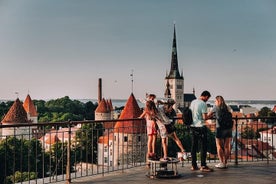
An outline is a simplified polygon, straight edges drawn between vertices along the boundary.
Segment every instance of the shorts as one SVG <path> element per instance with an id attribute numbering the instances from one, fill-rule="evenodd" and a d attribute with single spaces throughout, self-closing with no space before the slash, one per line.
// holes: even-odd
<path id="1" fill-rule="evenodd" d="M 163 138 L 167 138 L 168 136 L 168 134 L 165 126 L 161 121 L 157 120 L 156 122 L 159 130 L 160 137 Z"/>
<path id="2" fill-rule="evenodd" d="M 157 135 L 157 129 L 156 124 L 154 120 L 147 120 L 147 135 Z"/>
<path id="3" fill-rule="evenodd" d="M 231 138 L 232 136 L 232 128 L 228 129 L 223 129 L 219 127 L 219 128 L 216 129 L 216 138 Z"/>

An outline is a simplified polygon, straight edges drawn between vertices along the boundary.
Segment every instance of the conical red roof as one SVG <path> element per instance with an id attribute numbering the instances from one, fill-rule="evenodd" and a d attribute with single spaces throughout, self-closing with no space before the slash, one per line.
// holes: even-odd
<path id="1" fill-rule="evenodd" d="M 113 105 L 111 99 L 110 99 L 108 100 L 107 101 L 108 108 L 110 111 L 114 111 Z"/>
<path id="2" fill-rule="evenodd" d="M 23 106 L 26 112 L 30 114 L 30 117 L 36 117 L 38 116 L 37 113 L 35 106 L 29 94 L 28 94 L 23 104 Z"/>
<path id="3" fill-rule="evenodd" d="M 129 121 L 120 121 L 116 122 L 114 129 L 114 132 L 125 133 L 132 134 L 141 133 L 145 133 L 145 121 L 137 120 L 131 120 Z M 139 106 L 133 94 L 132 93 L 127 101 L 125 106 L 119 118 L 119 120 L 122 119 L 128 119 L 137 118 L 141 115 L 142 111 L 139 107 Z"/>
<path id="4" fill-rule="evenodd" d="M 105 99 L 103 98 L 98 105 L 98 106 L 95 111 L 97 113 L 109 113 L 110 112 L 109 108 Z"/>
<path id="5" fill-rule="evenodd" d="M 29 122 L 27 118 L 27 114 L 24 108 L 23 107 L 22 102 L 17 98 L 2 121 L 2 123 L 27 123 Z"/>

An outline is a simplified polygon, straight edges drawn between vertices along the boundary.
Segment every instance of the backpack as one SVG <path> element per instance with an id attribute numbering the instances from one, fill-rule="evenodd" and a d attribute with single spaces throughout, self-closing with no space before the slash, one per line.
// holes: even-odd
<path id="1" fill-rule="evenodd" d="M 190 126 L 193 122 L 192 112 L 190 108 L 189 107 L 185 107 L 183 110 L 183 114 L 182 118 L 185 125 Z"/>
<path id="2" fill-rule="evenodd" d="M 223 109 L 219 110 L 218 116 L 218 120 L 217 118 L 219 126 L 223 129 L 229 129 L 233 128 L 233 124 L 232 113 L 230 112 L 226 109 Z"/>

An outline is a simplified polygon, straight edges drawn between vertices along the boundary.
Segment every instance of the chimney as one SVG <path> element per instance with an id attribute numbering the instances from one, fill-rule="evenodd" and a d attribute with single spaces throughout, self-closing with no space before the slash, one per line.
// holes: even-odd
<path id="1" fill-rule="evenodd" d="M 102 80 L 103 79 L 99 78 L 98 83 L 98 104 L 101 102 L 102 98 Z"/>

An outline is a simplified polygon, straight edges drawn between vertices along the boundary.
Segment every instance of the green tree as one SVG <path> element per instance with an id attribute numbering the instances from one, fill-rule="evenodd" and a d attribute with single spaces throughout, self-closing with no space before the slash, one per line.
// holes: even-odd
<path id="1" fill-rule="evenodd" d="M 67 148 L 68 144 L 66 143 L 58 142 L 51 146 L 51 151 L 49 152 L 51 161 L 51 173 L 59 175 L 59 174 L 63 174 L 66 172 L 67 158 Z M 73 156 L 73 152 L 71 149 L 70 152 L 71 157 L 70 158 L 71 162 L 70 167 L 71 165 L 71 170 L 73 169 L 74 161 L 75 161 Z"/>
<path id="2" fill-rule="evenodd" d="M 94 113 L 97 107 L 97 104 L 94 104 L 90 101 L 84 104 L 84 113 L 85 111 L 84 118 L 87 120 L 93 120 L 95 119 L 95 115 L 94 114 L 96 113 Z"/>
<path id="3" fill-rule="evenodd" d="M 176 133 L 178 137 L 181 141 L 182 145 L 183 145 L 186 152 L 191 152 L 191 148 L 192 140 L 190 132 L 190 129 L 186 126 L 181 124 L 177 124 L 175 125 L 176 129 Z M 207 137 L 207 143 L 208 143 L 207 147 L 207 151 L 210 153 L 215 154 L 217 153 L 215 137 L 215 133 L 210 131 L 208 128 Z M 178 147 L 175 142 L 171 139 L 169 137 L 168 146 L 168 155 L 171 156 L 175 157 L 176 155 L 176 153 L 180 151 Z M 160 141 L 158 144 L 162 145 L 161 144 Z"/>
<path id="4" fill-rule="evenodd" d="M 258 135 L 255 131 L 254 133 L 254 129 L 247 126 L 243 129 L 245 130 L 241 133 L 241 137 L 245 139 L 257 139 L 258 137 Z"/>
<path id="5" fill-rule="evenodd" d="M 76 136 L 75 153 L 77 155 L 75 155 L 77 162 L 83 161 L 81 162 L 97 163 L 97 158 L 98 138 L 103 135 L 103 127 L 102 123 L 88 123 L 90 124 L 86 124 L 82 125 L 82 128 L 76 132 Z"/>
<path id="6" fill-rule="evenodd" d="M 261 109 L 258 114 L 259 117 L 263 117 L 267 116 L 272 112 L 270 108 L 266 107 L 265 107 L 261 108 Z"/>
<path id="7" fill-rule="evenodd" d="M 276 113 L 271 110 L 271 109 L 267 107 L 263 107 L 260 111 L 259 110 L 258 117 L 276 117 Z M 267 123 L 268 124 L 272 125 L 275 124 L 276 120 L 274 119 L 262 119 L 262 121 Z"/>
<path id="8" fill-rule="evenodd" d="M 40 101 L 36 101 L 33 103 L 37 103 L 38 107 L 42 107 L 42 111 L 38 110 L 39 116 L 39 122 L 62 122 L 70 120 L 75 121 L 80 121 L 89 119 L 90 120 L 94 120 L 94 112 L 97 107 L 97 105 L 95 105 L 90 101 L 86 103 L 85 104 L 77 100 L 72 100 L 67 96 L 65 96 L 65 97 L 47 101 L 48 102 Z"/>
<path id="9" fill-rule="evenodd" d="M 41 100 L 33 100 L 35 106 L 36 106 L 38 114 L 38 122 L 62 122 L 70 120 L 75 121 L 90 120 L 94 120 L 94 112 L 97 107 L 98 103 L 94 104 L 91 101 L 84 103 L 78 100 L 72 100 L 67 96 L 64 97 L 50 100 L 46 102 L 47 101 Z M 6 114 L 14 102 L 15 101 L 8 101 L 6 102 L 1 102 L 0 105 L 0 118 L 3 119 L 5 114 Z"/>
<path id="10" fill-rule="evenodd" d="M 6 102 L 1 102 L 0 105 L 0 115 L 1 121 L 3 119 L 5 115 L 8 111 L 12 105 L 13 103 L 13 101 L 8 101 Z"/>
<path id="11" fill-rule="evenodd" d="M 7 183 L 16 183 L 20 182 L 27 181 L 34 179 L 38 178 L 37 177 L 35 172 L 24 172 L 16 171 L 14 175 L 11 175 L 7 177 Z"/>
<path id="12" fill-rule="evenodd" d="M 177 124 L 175 125 L 176 129 L 176 133 L 178 137 L 181 141 L 184 148 L 187 152 L 190 152 L 191 150 L 191 139 L 192 141 L 190 130 L 187 126 L 181 124 Z M 207 137 L 207 143 L 208 143 L 207 147 L 207 151 L 213 154 L 216 154 L 216 148 L 215 137 L 215 133 L 210 131 L 208 128 Z M 173 140 L 169 138 L 168 145 L 168 155 L 171 156 L 175 157 L 177 152 L 179 152 L 180 151 L 178 147 Z M 160 144 L 161 146 L 161 143 L 157 143 Z"/>
<path id="13" fill-rule="evenodd" d="M 65 96 L 65 97 L 54 100 L 49 100 L 51 101 L 46 102 L 45 106 L 50 110 L 48 111 L 55 112 L 70 112 L 74 114 L 83 114 L 84 112 L 84 104 L 77 100 L 72 100 L 67 96 Z"/>
<path id="14" fill-rule="evenodd" d="M 189 152 L 191 151 L 191 137 L 189 129 L 185 126 L 181 124 L 175 124 L 176 132 L 177 135 L 179 139 L 180 139 L 183 146 L 186 151 Z M 169 137 L 168 144 L 168 155 L 174 157 L 176 157 L 177 152 L 179 152 L 180 151 L 178 147 L 174 141 L 170 138 Z"/>
<path id="15" fill-rule="evenodd" d="M 33 102 L 35 105 L 37 109 L 38 114 L 43 114 L 49 111 L 49 110 L 45 105 L 46 101 L 42 100 L 35 100 L 34 98 Z"/>
<path id="16" fill-rule="evenodd" d="M 42 161 L 41 163 L 42 157 L 42 150 L 40 142 L 37 140 L 26 140 L 18 139 L 14 137 L 9 137 L 6 139 L 1 141 L 0 146 L 0 159 L 2 163 L 0 165 L 0 169 L 6 172 L 0 172 L 0 183 L 4 183 L 5 176 L 9 176 L 14 175 L 15 171 L 26 172 L 31 172 L 40 173 L 41 176 L 42 174 Z"/>

